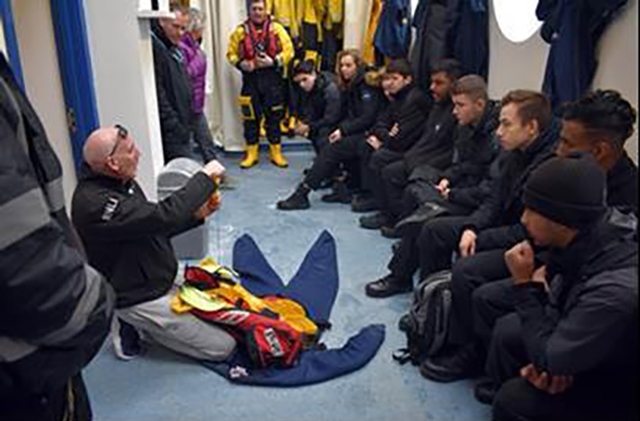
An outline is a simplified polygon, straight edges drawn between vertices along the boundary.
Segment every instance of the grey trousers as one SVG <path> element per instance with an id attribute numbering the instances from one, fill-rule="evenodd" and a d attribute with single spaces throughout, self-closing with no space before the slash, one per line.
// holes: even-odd
<path id="1" fill-rule="evenodd" d="M 200 360 L 207 360 L 220 361 L 225 359 L 231 354 L 235 347 L 236 341 L 231 335 L 221 328 L 202 320 L 191 314 L 175 314 L 170 307 L 171 301 L 175 294 L 176 290 L 172 290 L 169 294 L 152 301 L 117 310 L 117 316 L 141 331 L 147 337 L 163 346 L 181 354 Z"/>

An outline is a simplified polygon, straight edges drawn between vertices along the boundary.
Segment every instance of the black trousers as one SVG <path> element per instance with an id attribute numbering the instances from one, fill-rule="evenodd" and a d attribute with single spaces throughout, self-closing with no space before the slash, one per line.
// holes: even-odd
<path id="1" fill-rule="evenodd" d="M 364 133 L 346 137 L 337 142 L 327 145 L 321 149 L 304 181 L 310 188 L 314 190 L 318 189 L 322 181 L 330 177 L 334 174 L 342 163 L 353 171 L 361 171 L 362 166 L 367 163 L 372 152 L 372 149 L 366 142 Z"/>
<path id="2" fill-rule="evenodd" d="M 514 283 L 512 277 L 502 280 L 488 283 L 478 287 L 473 291 L 472 300 L 474 333 L 476 338 L 480 340 L 488 350 L 491 340 L 492 333 L 497 321 L 501 318 L 511 313 L 515 312 Z"/>
<path id="3" fill-rule="evenodd" d="M 267 136 L 270 144 L 281 144 L 281 134 L 280 123 L 284 116 L 284 109 L 283 80 L 281 74 L 275 68 L 256 70 L 252 73 L 243 73 L 243 84 L 241 92 L 241 108 L 244 124 L 244 134 L 247 145 L 254 145 L 259 143 L 259 134 L 260 124 L 263 116 L 265 116 Z"/>
<path id="4" fill-rule="evenodd" d="M 392 213 L 390 209 L 392 205 L 391 200 L 387 195 L 384 183 L 384 179 L 387 168 L 394 168 L 403 163 L 404 153 L 393 151 L 386 148 L 382 148 L 372 153 L 368 167 L 363 178 L 366 182 L 365 186 L 373 193 L 379 208 L 381 212 L 391 220 L 395 220 L 397 216 Z"/>
<path id="5" fill-rule="evenodd" d="M 77 421 L 91 421 L 92 413 L 86 388 L 80 372 L 58 389 L 49 391 L 39 396 L 29 396 L 14 390 L 8 391 L 8 396 L 0 396 L 0 412 L 2 420 L 11 421 L 58 421 L 62 420 Z"/>
<path id="6" fill-rule="evenodd" d="M 503 279 L 509 276 L 509 271 L 504 259 L 505 249 L 496 249 L 498 250 L 481 251 L 472 256 L 457 260 L 452 269 L 452 310 L 450 322 L 450 333 L 449 340 L 452 345 L 463 345 L 474 340 L 474 304 L 473 295 L 477 288 L 489 283 Z"/>
<path id="7" fill-rule="evenodd" d="M 411 280 L 416 271 L 419 267 L 421 279 L 438 271 L 451 268 L 452 254 L 457 250 L 462 229 L 467 223 L 467 217 L 443 216 L 431 220 L 424 224 L 418 234 L 411 232 L 403 236 L 399 246 L 388 266 L 391 272 L 396 278 L 404 280 Z"/>
<path id="8" fill-rule="evenodd" d="M 519 370 L 530 363 L 522 340 L 520 320 L 518 314 L 512 313 L 498 320 L 494 330 L 487 363 L 487 370 L 495 383 L 501 386 L 493 405 L 493 421 L 592 421 L 615 420 L 636 420 L 638 415 L 635 400 L 637 386 L 627 385 L 627 381 L 616 380 L 614 375 L 607 380 L 598 379 L 576 378 L 573 385 L 566 391 L 558 395 L 550 395 L 533 387 L 526 379 L 519 377 Z M 630 377 L 637 375 L 633 372 Z"/>

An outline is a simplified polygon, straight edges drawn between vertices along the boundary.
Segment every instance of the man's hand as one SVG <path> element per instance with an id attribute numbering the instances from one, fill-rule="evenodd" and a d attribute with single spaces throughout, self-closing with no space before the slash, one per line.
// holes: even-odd
<path id="1" fill-rule="evenodd" d="M 342 133 L 340 129 L 337 129 L 329 135 L 328 139 L 331 144 L 335 143 L 341 140 L 343 136 L 342 137 Z"/>
<path id="2" fill-rule="evenodd" d="M 448 198 L 450 191 L 450 182 L 448 179 L 444 178 L 435 186 L 436 189 L 440 194 L 443 199 L 448 200 Z"/>
<path id="3" fill-rule="evenodd" d="M 203 220 L 212 214 L 216 211 L 220 209 L 221 205 L 221 197 L 219 191 L 216 191 L 207 201 L 207 202 L 200 207 L 196 212 L 194 216 L 197 220 Z"/>
<path id="4" fill-rule="evenodd" d="M 219 162 L 216 160 L 211 160 L 203 167 L 202 171 L 206 174 L 211 178 L 217 181 L 221 180 L 224 176 L 226 171 L 225 167 Z"/>
<path id="5" fill-rule="evenodd" d="M 389 136 L 392 137 L 396 137 L 400 132 L 400 127 L 398 123 L 395 123 L 391 129 L 389 131 Z"/>
<path id="6" fill-rule="evenodd" d="M 526 378 L 528 382 L 538 389 L 552 395 L 563 393 L 573 385 L 573 376 L 549 376 L 549 374 L 545 372 L 541 373 L 531 364 L 520 370 L 520 376 Z"/>
<path id="7" fill-rule="evenodd" d="M 383 146 L 383 143 L 379 140 L 377 136 L 373 135 L 372 135 L 367 138 L 367 142 L 373 149 L 377 151 L 378 150 Z"/>
<path id="8" fill-rule="evenodd" d="M 534 252 L 531 244 L 527 241 L 523 241 L 512 248 L 505 253 L 505 261 L 513 278 L 515 284 L 521 284 L 530 282 L 533 276 L 535 267 L 534 264 Z"/>
<path id="9" fill-rule="evenodd" d="M 468 229 L 463 232 L 459 245 L 459 249 L 461 257 L 467 257 L 475 255 L 476 249 L 477 235 L 472 229 Z"/>
<path id="10" fill-rule="evenodd" d="M 275 62 L 273 58 L 272 59 L 269 55 L 262 53 L 257 55 L 256 61 L 256 65 L 258 69 L 273 67 L 275 64 Z"/>
<path id="11" fill-rule="evenodd" d="M 241 61 L 239 66 L 241 70 L 248 73 L 252 73 L 256 68 L 256 65 L 254 61 L 244 60 L 242 61 Z"/>
<path id="12" fill-rule="evenodd" d="M 306 137 L 310 136 L 309 135 L 310 130 L 310 126 L 301 122 L 297 122 L 295 127 L 294 129 L 294 133 L 299 136 Z"/>

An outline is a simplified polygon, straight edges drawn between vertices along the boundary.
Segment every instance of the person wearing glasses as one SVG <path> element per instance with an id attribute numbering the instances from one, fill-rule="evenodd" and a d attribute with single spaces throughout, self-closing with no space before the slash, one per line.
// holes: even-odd
<path id="1" fill-rule="evenodd" d="M 170 308 L 170 302 L 174 294 L 174 282 L 179 267 L 170 240 L 174 236 L 193 228 L 220 207 L 216 181 L 224 177 L 225 169 L 218 161 L 211 161 L 188 181 L 184 187 L 158 203 L 149 201 L 135 180 L 140 154 L 133 138 L 123 126 L 99 128 L 88 137 L 83 150 L 85 168 L 72 198 L 72 220 L 80 235 L 90 262 L 105 276 L 116 292 L 116 314 L 129 330 L 115 329 L 113 338 L 116 354 L 122 359 L 131 359 L 140 352 L 138 331 L 151 340 L 177 352 L 201 360 L 223 360 L 235 349 L 235 340 L 222 329 L 202 321 L 191 315 L 175 315 Z"/>

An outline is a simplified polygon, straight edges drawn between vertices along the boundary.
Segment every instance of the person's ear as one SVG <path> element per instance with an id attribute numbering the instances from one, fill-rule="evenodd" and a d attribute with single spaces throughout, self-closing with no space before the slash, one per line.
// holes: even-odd
<path id="1" fill-rule="evenodd" d="M 607 159 L 614 152 L 612 147 L 610 143 L 606 141 L 602 140 L 600 141 L 596 141 L 593 145 L 591 152 L 594 157 L 598 163 L 604 163 Z"/>
<path id="2" fill-rule="evenodd" d="M 538 137 L 540 134 L 540 128 L 538 120 L 534 119 L 531 119 L 526 125 L 526 129 L 528 134 L 530 138 L 534 139 Z"/>
<path id="3" fill-rule="evenodd" d="M 119 174 L 119 171 L 120 167 L 117 160 L 112 156 L 111 156 L 109 157 L 108 157 L 105 163 L 105 168 L 110 172 L 114 174 Z"/>

